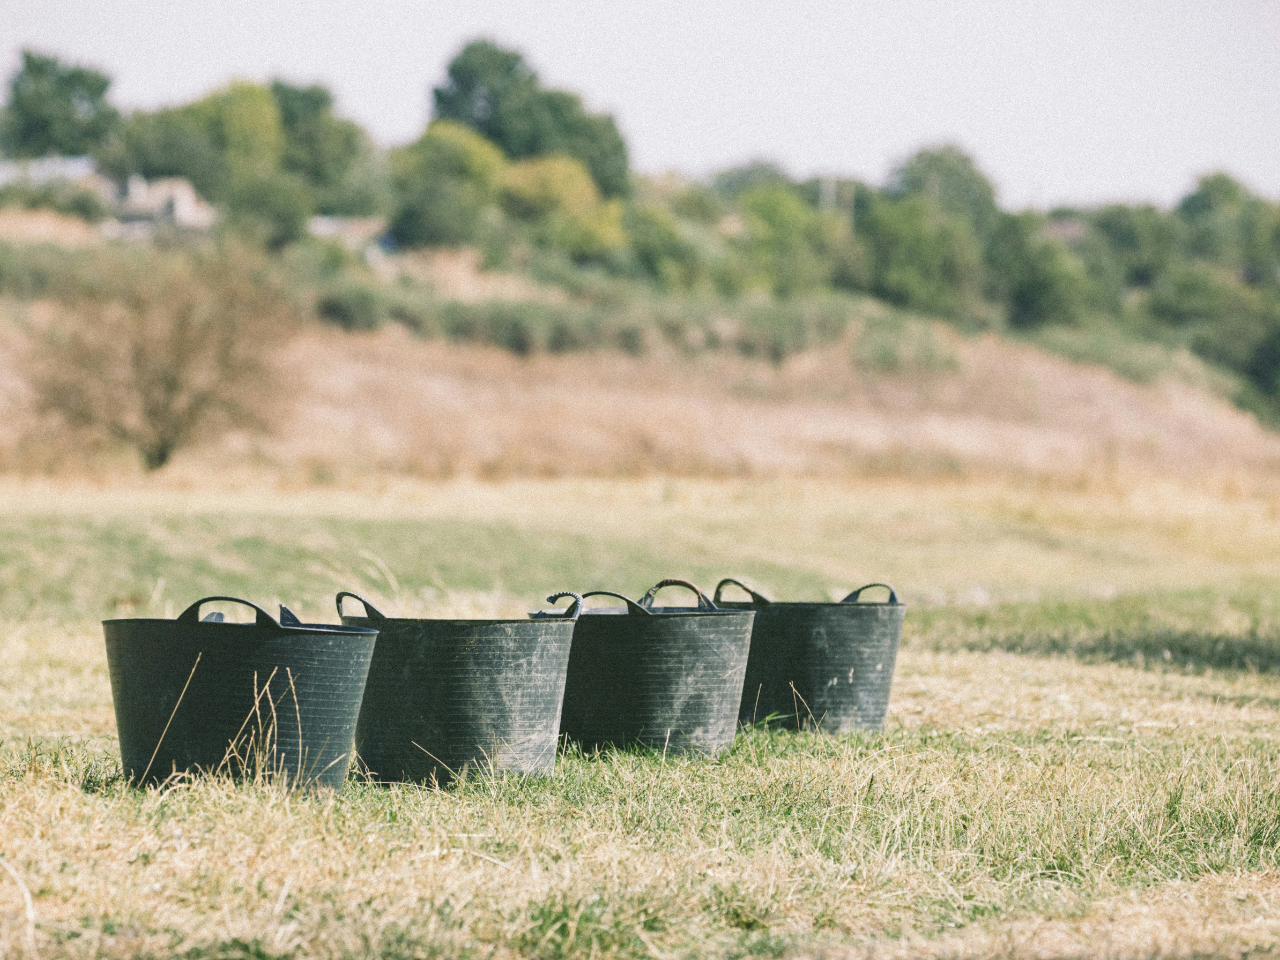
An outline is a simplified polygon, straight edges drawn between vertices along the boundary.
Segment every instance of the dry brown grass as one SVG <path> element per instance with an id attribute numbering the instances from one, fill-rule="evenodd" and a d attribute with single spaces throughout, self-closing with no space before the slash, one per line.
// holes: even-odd
<path id="1" fill-rule="evenodd" d="M 772 477 L 793 476 L 1021 477 L 1069 485 L 1127 484 L 1140 475 L 1272 483 L 1280 475 L 1280 439 L 1220 397 L 1184 378 L 1137 385 L 1099 367 L 1076 363 L 997 337 L 966 339 L 937 326 L 935 334 L 958 361 L 955 369 L 896 373 L 866 369 L 851 362 L 849 344 L 796 354 L 780 366 L 724 353 L 681 354 L 661 349 L 639 358 L 610 352 L 518 357 L 496 348 L 418 340 L 396 325 L 370 335 L 312 328 L 288 349 L 283 366 L 299 376 L 293 414 L 268 439 L 232 434 L 179 456 L 192 475 L 208 475 L 234 463 L 304 482 L 328 483 L 387 473 L 422 478 L 542 476 L 646 476 Z M 42 456 L 14 322 L 0 324 L 0 468 L 75 472 L 74 458 Z M 120 461 L 93 455 L 78 465 L 79 472 L 121 473 Z M 10 307 L 9 312 L 40 313 L 37 307 Z"/>
<path id="2" fill-rule="evenodd" d="M 628 357 L 609 353 L 521 359 L 495 349 L 418 342 L 392 328 L 376 335 L 355 337 L 318 333 L 296 346 L 295 364 L 310 375 L 296 421 L 262 451 L 266 458 L 283 464 L 310 464 L 330 475 L 350 475 L 374 467 L 421 476 L 598 475 L 666 474 L 725 476 L 813 475 L 1013 475 L 1098 480 L 1144 471 L 1172 475 L 1275 473 L 1280 463 L 1280 440 L 1228 403 L 1189 386 L 1167 381 L 1141 387 L 1101 369 L 1079 365 L 992 337 L 955 344 L 962 363 L 958 372 L 901 376 L 857 370 L 844 350 L 815 351 L 791 358 L 781 367 L 724 355 Z"/>
<path id="3" fill-rule="evenodd" d="M 344 799 L 289 797 L 277 790 L 206 784 L 135 795 L 86 780 L 84 758 L 112 748 L 108 693 L 102 668 L 78 669 L 79 726 L 60 728 L 69 741 L 7 758 L 0 823 L 5 858 L 34 895 L 37 947 L 44 956 L 118 957 L 200 950 L 192 956 L 516 955 L 541 957 L 731 955 L 996 957 L 1270 955 L 1280 928 L 1277 870 L 1230 869 L 1186 879 L 1188 850 L 1217 843 L 1193 818 L 1181 827 L 1163 812 L 1171 790 L 1183 788 L 1198 817 L 1260 817 L 1276 741 L 1273 707 L 1240 705 L 1257 696 L 1275 697 L 1275 681 L 1244 677 L 1197 678 L 1015 657 L 904 653 L 898 695 L 886 739 L 837 748 L 801 740 L 798 749 L 750 738 L 723 763 L 565 760 L 553 781 L 529 789 L 479 784 L 457 793 L 351 788 Z M 6 662 L 37 666 L 51 656 L 69 663 L 97 662 L 100 637 L 84 634 L 5 641 Z M 0 955 L 23 955 L 25 906 L 13 884 L 0 902 Z M 7 713 L 6 736 L 39 735 L 63 715 L 27 716 Z M 1075 875 L 1037 877 L 1037 858 L 1084 855 Z M 57 701 L 59 685 L 45 685 L 42 702 Z"/>
<path id="4" fill-rule="evenodd" d="M 51 244 L 70 249 L 100 245 L 104 239 L 101 231 L 81 218 L 48 210 L 30 210 L 15 208 L 0 208 L 0 242 L 18 245 L 39 244 Z"/>
<path id="5" fill-rule="evenodd" d="M 209 783 L 136 793 L 108 780 L 118 763 L 101 631 L 66 609 L 0 625 L 0 851 L 33 899 L 35 951 L 42 957 L 333 958 L 370 955 L 570 958 L 713 956 L 1119 958 L 1275 955 L 1280 937 L 1280 678 L 1245 671 L 1153 668 L 907 645 L 901 656 L 886 735 L 837 741 L 751 733 L 718 762 L 620 755 L 593 760 L 567 755 L 549 782 L 473 782 L 452 793 L 351 785 L 340 798 L 291 796 L 275 788 Z M 676 558 L 733 571 L 765 562 L 832 586 L 884 575 L 913 597 L 977 608 L 995 601 L 1215 586 L 1225 595 L 1244 581 L 1265 594 L 1280 570 L 1280 504 L 1269 494 L 1231 493 L 1151 481 L 1127 490 L 1076 491 L 1020 485 L 861 481 L 556 480 L 436 485 L 371 481 L 358 490 L 182 489 L 181 473 L 122 489 L 6 481 L 1 548 L 34 559 L 34 577 L 110 580 L 130 549 L 159 556 L 136 587 L 156 597 L 189 599 L 191 570 L 245 571 L 267 596 L 289 573 L 298 593 L 330 603 L 335 563 L 359 577 L 353 530 L 393 613 L 519 613 L 545 581 L 558 583 L 586 536 L 606 546 L 627 583 Z M 443 554 L 489 550 L 529 568 L 530 584 L 420 594 Z M 26 904 L 16 881 L 0 874 L 0 956 L 29 956 Z M 1214 605 L 1184 626 L 1246 637 L 1259 629 L 1247 605 Z M 929 610 L 931 636 L 970 629 L 968 613 Z M 4 592 L 20 586 L 1 569 Z"/>

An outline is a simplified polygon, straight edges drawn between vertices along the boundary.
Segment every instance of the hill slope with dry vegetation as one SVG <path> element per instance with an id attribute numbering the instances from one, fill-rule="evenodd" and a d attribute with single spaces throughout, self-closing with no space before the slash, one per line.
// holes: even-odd
<path id="1" fill-rule="evenodd" d="M 48 384 L 76 385 L 92 407 L 145 411 L 159 387 L 137 371 L 172 371 L 174 351 L 206 351 L 207 359 L 189 363 L 194 378 L 218 369 L 221 338 L 255 330 L 225 377 L 241 384 L 244 360 L 262 352 L 274 389 L 258 389 L 249 410 L 240 384 L 214 398 L 243 415 L 221 418 L 220 430 L 188 428 L 173 469 L 206 474 L 239 467 L 322 483 L 380 471 L 426 478 L 454 476 L 816 475 L 1029 476 L 1074 483 L 1132 471 L 1176 476 L 1273 474 L 1280 465 L 1280 439 L 1226 399 L 1230 384 L 1188 354 L 1168 352 L 1131 377 L 1015 338 L 961 334 L 953 326 L 862 300 L 839 304 L 838 326 L 815 308 L 797 307 L 801 323 L 821 327 L 770 359 L 751 320 L 712 314 L 618 328 L 637 335 L 571 350 L 487 344 L 484 328 L 438 332 L 408 323 L 387 323 L 373 331 L 349 331 L 284 313 L 278 294 L 254 293 L 254 263 L 240 255 L 131 255 L 108 248 L 111 270 L 92 259 L 92 296 L 80 292 L 85 280 L 48 281 L 31 296 L 10 296 L 0 307 L 0 464 L 20 472 L 131 473 L 125 426 L 112 422 L 85 433 L 87 411 L 48 394 Z M 474 259 L 456 257 L 443 264 L 405 256 L 382 266 L 385 288 L 405 290 L 404 273 L 421 274 L 437 310 L 467 309 L 495 324 L 526 322 L 519 309 L 557 309 L 555 292 L 510 275 L 480 271 Z M 224 333 L 197 341 L 191 317 L 223 301 Z M 119 296 L 101 293 L 99 275 L 130 276 Z M 204 285 L 185 299 L 165 294 L 166 284 Z M 282 317 L 268 330 L 259 316 L 265 303 Z M 237 289 L 224 296 L 217 279 L 235 273 Z M 115 357 L 111 379 L 102 364 Z"/>

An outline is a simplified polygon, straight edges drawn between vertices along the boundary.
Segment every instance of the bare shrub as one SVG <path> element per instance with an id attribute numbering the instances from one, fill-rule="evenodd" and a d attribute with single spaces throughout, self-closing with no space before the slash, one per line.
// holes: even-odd
<path id="1" fill-rule="evenodd" d="M 263 261 L 242 249 L 222 248 L 210 250 L 167 251 L 134 258 L 119 256 L 102 262 L 103 275 L 56 306 L 52 319 L 39 330 L 32 352 L 31 381 L 39 408 L 81 434 L 125 443 L 137 451 L 147 471 L 163 467 L 176 451 L 202 436 L 233 428 L 264 429 L 284 392 L 271 359 L 295 326 L 295 310 Z"/>

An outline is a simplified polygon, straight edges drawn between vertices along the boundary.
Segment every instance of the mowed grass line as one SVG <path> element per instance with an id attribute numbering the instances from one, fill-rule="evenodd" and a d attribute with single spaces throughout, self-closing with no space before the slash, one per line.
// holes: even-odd
<path id="1" fill-rule="evenodd" d="M 924 608 L 913 612 L 909 626 L 904 629 L 904 643 L 928 650 L 1003 651 L 1041 656 L 1066 656 L 1086 661 L 1114 661 L 1143 666 L 1150 663 L 1192 670 L 1220 668 L 1274 672 L 1280 669 L 1280 592 L 1274 582 L 1256 580 L 1228 588 L 1152 592 L 1104 599 L 1082 599 L 975 607 Z"/>

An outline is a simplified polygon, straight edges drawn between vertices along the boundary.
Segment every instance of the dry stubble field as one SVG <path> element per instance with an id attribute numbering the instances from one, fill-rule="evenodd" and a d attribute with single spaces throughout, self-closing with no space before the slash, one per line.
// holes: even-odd
<path id="1" fill-rule="evenodd" d="M 642 956 L 1259 956 L 1280 952 L 1280 601 L 1280 500 L 1269 494 L 1149 484 L 1077 492 L 1003 484 L 635 481 L 564 481 L 404 486 L 345 492 L 201 491 L 5 485 L 0 499 L 0 955 L 53 957 Z M 475 778 L 448 792 L 350 783 L 341 796 L 291 796 L 270 786 L 205 783 L 141 792 L 121 784 L 99 618 L 131 612 L 164 616 L 207 593 L 238 593 L 331 620 L 333 591 L 352 587 L 403 613 L 518 614 L 553 589 L 605 586 L 636 594 L 664 575 L 685 575 L 707 584 L 727 572 L 751 578 L 784 598 L 819 598 L 871 579 L 890 579 L 912 604 L 885 734 L 833 739 L 745 730 L 725 758 L 697 761 L 637 753 L 563 754 L 553 778 L 523 782 Z"/>

